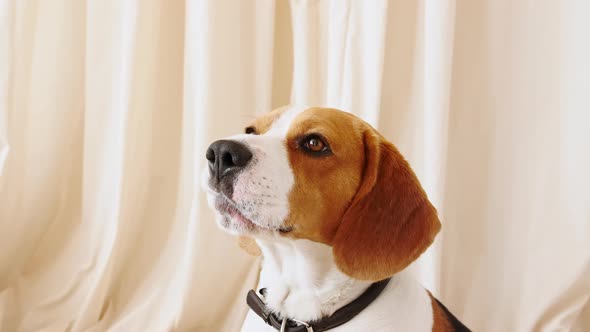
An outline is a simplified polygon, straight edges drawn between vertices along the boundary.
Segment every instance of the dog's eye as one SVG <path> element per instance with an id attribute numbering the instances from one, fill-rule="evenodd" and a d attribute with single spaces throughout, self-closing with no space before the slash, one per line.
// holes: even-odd
<path id="1" fill-rule="evenodd" d="M 326 147 L 325 143 L 321 139 L 316 137 L 313 137 L 306 140 L 305 143 L 306 148 L 313 152 L 319 152 L 325 149 Z"/>
<path id="2" fill-rule="evenodd" d="M 245 134 L 248 134 L 257 135 L 256 128 L 252 126 L 250 126 L 245 128 Z"/>
<path id="3" fill-rule="evenodd" d="M 328 145 L 324 139 L 318 135 L 313 134 L 303 138 L 300 143 L 301 148 L 306 152 L 310 153 L 314 155 L 326 155 L 331 153 L 330 149 L 329 149 Z"/>

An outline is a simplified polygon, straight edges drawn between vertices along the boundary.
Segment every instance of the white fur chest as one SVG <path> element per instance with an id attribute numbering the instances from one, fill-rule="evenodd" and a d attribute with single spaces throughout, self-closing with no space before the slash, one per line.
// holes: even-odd
<path id="1" fill-rule="evenodd" d="M 259 287 L 267 289 L 266 304 L 276 313 L 304 321 L 310 321 L 326 316 L 355 299 L 366 290 L 370 283 L 351 279 L 339 271 L 333 263 L 330 247 L 305 240 L 274 242 L 259 241 L 264 258 Z M 403 272 L 396 275 L 376 300 L 352 320 L 330 331 L 336 332 L 361 331 L 432 331 L 432 310 L 431 301 L 425 289 Z M 243 332 L 275 331 L 272 327 L 268 326 L 263 320 L 250 310 L 242 329 Z"/>
<path id="2" fill-rule="evenodd" d="M 276 313 L 304 321 L 312 321 L 331 314 L 336 310 L 360 295 L 368 287 L 370 283 L 352 279 L 339 271 L 333 263 L 331 248 L 325 245 L 306 240 L 290 240 L 286 241 L 257 241 L 264 255 L 260 285 L 267 289 L 267 295 L 265 299 L 268 307 Z"/>

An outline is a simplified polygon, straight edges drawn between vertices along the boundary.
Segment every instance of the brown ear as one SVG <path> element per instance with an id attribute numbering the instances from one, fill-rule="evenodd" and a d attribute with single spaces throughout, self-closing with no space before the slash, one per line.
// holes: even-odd
<path id="1" fill-rule="evenodd" d="M 334 258 L 339 268 L 351 277 L 363 280 L 379 280 L 387 278 L 405 268 L 427 249 L 440 229 L 440 223 L 435 209 L 428 200 L 425 193 L 407 162 L 393 145 L 384 139 L 371 128 L 364 133 L 365 155 L 365 168 L 362 182 L 348 209 L 345 213 L 332 242 Z"/>
<path id="2" fill-rule="evenodd" d="M 250 237 L 246 236 L 239 236 L 238 241 L 239 246 L 250 255 L 253 256 L 259 256 L 261 255 L 261 251 L 257 244 L 256 244 L 255 240 Z"/>

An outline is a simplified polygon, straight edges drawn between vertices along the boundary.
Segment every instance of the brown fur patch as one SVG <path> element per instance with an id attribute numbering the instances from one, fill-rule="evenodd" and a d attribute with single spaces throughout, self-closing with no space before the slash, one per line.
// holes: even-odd
<path id="1" fill-rule="evenodd" d="M 440 227 L 436 211 L 427 198 L 411 168 L 395 147 L 364 122 L 350 114 L 332 109 L 312 108 L 303 112 L 294 119 L 290 126 L 286 141 L 290 161 L 295 178 L 295 184 L 290 196 L 290 214 L 286 223 L 294 228 L 288 236 L 307 239 L 332 245 L 336 263 L 343 272 L 357 279 L 370 280 L 382 280 L 402 270 L 419 256 L 432 242 Z M 317 133 L 325 138 L 333 154 L 321 157 L 310 156 L 299 148 L 299 140 L 310 133 Z"/>
<path id="2" fill-rule="evenodd" d="M 365 158 L 365 166 L 362 184 L 341 222 L 332 244 L 336 262 L 342 271 L 356 278 L 366 280 L 382 280 L 402 270 L 406 267 L 427 249 L 440 229 L 440 223 L 435 209 L 428 200 L 414 173 L 406 161 L 392 144 L 387 141 L 372 128 L 368 128 L 364 134 Z"/>
<path id="3" fill-rule="evenodd" d="M 295 179 L 295 184 L 290 194 L 290 214 L 285 224 L 294 226 L 294 230 L 288 235 L 299 238 L 304 238 L 324 243 L 330 244 L 343 216 L 359 186 L 364 162 L 363 158 L 362 129 L 359 122 L 352 116 L 346 113 L 331 109 L 312 108 L 301 113 L 290 126 L 286 142 L 290 161 Z M 299 140 L 303 137 L 312 133 L 319 134 L 325 138 L 334 155 L 315 157 L 301 150 L 299 146 Z"/>

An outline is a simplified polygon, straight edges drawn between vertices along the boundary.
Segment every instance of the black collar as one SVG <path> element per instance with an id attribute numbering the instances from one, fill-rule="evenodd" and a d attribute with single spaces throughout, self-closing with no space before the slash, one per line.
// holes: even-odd
<path id="1" fill-rule="evenodd" d="M 247 295 L 247 303 L 250 308 L 268 324 L 278 330 L 288 332 L 322 332 L 336 327 L 346 323 L 357 315 L 374 301 L 388 284 L 390 278 L 372 284 L 367 290 L 352 302 L 337 310 L 332 315 L 313 322 L 306 323 L 290 319 L 284 321 L 269 310 L 262 299 L 258 296 L 254 290 L 250 290 Z M 260 293 L 264 296 L 266 290 L 261 288 Z M 280 329 L 284 323 L 284 330 Z"/>

